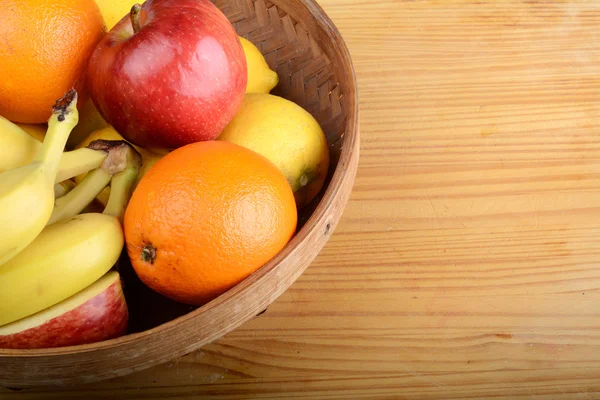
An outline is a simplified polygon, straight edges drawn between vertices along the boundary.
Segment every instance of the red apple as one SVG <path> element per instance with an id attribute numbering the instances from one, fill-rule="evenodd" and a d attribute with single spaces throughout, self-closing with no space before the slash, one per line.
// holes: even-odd
<path id="1" fill-rule="evenodd" d="M 0 326 L 0 348 L 23 349 L 59 347 L 97 342 L 103 340 L 120 336 L 125 333 L 128 322 L 128 310 L 122 289 L 120 277 L 117 272 L 111 271 L 87 288 L 65 300 L 47 309 L 12 323 Z"/>
<path id="2" fill-rule="evenodd" d="M 103 118 L 128 140 L 141 147 L 172 149 L 194 142 L 216 139 L 241 106 L 247 83 L 247 67 L 244 51 L 234 28 L 221 11 L 208 0 L 147 0 L 138 10 L 135 5 L 130 15 L 123 18 L 104 38 L 97 46 L 89 62 L 88 73 L 90 95 Z"/>

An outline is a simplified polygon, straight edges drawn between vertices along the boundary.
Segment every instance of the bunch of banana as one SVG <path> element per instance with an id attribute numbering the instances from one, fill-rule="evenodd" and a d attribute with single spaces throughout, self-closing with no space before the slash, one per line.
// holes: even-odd
<path id="1" fill-rule="evenodd" d="M 101 165 L 97 168 L 86 174 L 85 178 L 73 188 L 65 192 L 65 194 L 56 200 L 53 212 L 48 222 L 49 225 L 67 218 L 78 214 L 84 210 L 102 190 L 106 188 L 115 175 L 126 169 L 129 163 L 141 163 L 141 157 L 133 146 L 124 141 L 97 140 L 88 145 L 88 149 L 97 153 L 106 155 Z"/>
<path id="2" fill-rule="evenodd" d="M 0 116 L 0 142 L 2 145 L 0 148 L 0 173 L 13 169 L 27 165 L 33 162 L 40 151 L 43 144 L 31 136 L 20 127 L 7 119 Z M 54 182 L 59 183 L 96 168 L 101 164 L 106 156 L 106 153 L 95 151 L 87 147 L 62 153 Z"/>
<path id="3" fill-rule="evenodd" d="M 46 225 L 53 211 L 55 198 L 54 191 L 54 185 L 60 160 L 67 140 L 71 131 L 78 121 L 78 115 L 76 107 L 77 99 L 77 93 L 73 90 L 54 104 L 52 114 L 49 120 L 47 134 L 41 146 L 30 163 L 19 167 L 10 169 L 0 174 L 0 227 L 0 265 L 14 257 L 35 239 Z"/>
<path id="4" fill-rule="evenodd" d="M 8 169 L 0 174 L 0 282 L 0 326 L 25 318 L 60 303 L 91 285 L 111 270 L 121 255 L 124 244 L 122 219 L 140 168 L 141 156 L 132 146 L 123 141 L 95 141 L 85 148 L 70 152 L 63 152 L 69 134 L 78 121 L 76 91 L 71 91 L 55 104 L 44 142 L 38 147 L 23 139 L 20 131 L 1 119 L 0 136 L 15 138 L 13 144 L 20 140 L 25 146 L 14 145 L 13 149 L 20 149 L 22 155 L 13 158 L 11 166 L 5 159 L 2 166 Z M 103 213 L 80 213 L 109 183 L 111 188 L 110 197 Z M 87 172 L 85 179 L 78 186 L 61 178 Z M 31 162 L 19 166 L 29 157 Z M 64 176 L 56 177 L 62 169 Z M 74 154 L 70 160 L 68 153 Z"/>

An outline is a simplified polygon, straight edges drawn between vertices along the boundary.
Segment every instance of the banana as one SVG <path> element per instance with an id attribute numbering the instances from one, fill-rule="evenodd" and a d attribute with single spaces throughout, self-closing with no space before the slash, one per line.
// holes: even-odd
<path id="1" fill-rule="evenodd" d="M 139 171 L 136 184 L 139 183 L 147 171 L 163 157 L 168 152 L 165 150 L 154 150 L 158 152 L 151 152 L 144 148 L 134 145 L 132 146 L 142 155 L 142 164 Z M 87 147 L 92 142 L 99 139 L 108 140 L 126 140 L 112 127 L 107 125 L 107 127 L 94 131 L 80 143 L 77 145 L 76 149 Z M 110 187 L 107 187 L 98 195 L 96 199 L 103 207 L 106 206 L 110 192 Z M 74 178 L 75 182 L 78 183 L 85 177 L 85 173 Z"/>
<path id="2" fill-rule="evenodd" d="M 32 162 L 23 166 L 0 173 L 0 265 L 5 263 L 16 255 L 35 239 L 46 225 L 52 213 L 54 206 L 54 184 L 60 159 L 70 132 L 78 122 L 77 99 L 77 94 L 75 90 L 71 90 L 62 98 L 55 103 L 49 122 L 48 131 L 41 148 Z"/>
<path id="3" fill-rule="evenodd" d="M 46 224 L 50 225 L 76 215 L 85 209 L 94 199 L 111 181 L 112 175 L 100 168 L 98 168 L 87 174 L 85 179 L 72 190 L 64 196 L 56 200 L 54 209 L 51 216 Z"/>
<path id="4" fill-rule="evenodd" d="M 111 181 L 111 192 L 108 199 L 107 204 L 103 212 L 105 214 L 112 215 L 116 217 L 122 224 L 127 205 L 137 182 L 137 178 L 140 172 L 142 165 L 142 156 L 132 147 L 128 144 L 131 150 L 126 153 L 127 159 L 125 168 L 114 175 Z"/>
<path id="5" fill-rule="evenodd" d="M 0 116 L 0 143 L 3 143 L 0 147 L 0 171 L 4 171 L 29 164 L 33 161 L 41 146 L 41 143 L 33 138 L 21 128 L 7 119 Z"/>
<path id="6" fill-rule="evenodd" d="M 122 171 L 130 164 L 136 165 L 141 163 L 141 155 L 136 151 L 132 145 L 124 141 L 114 141 L 98 140 L 93 142 L 89 145 L 95 152 L 104 151 L 108 153 L 108 155 L 100 167 L 86 174 L 85 178 L 72 190 L 64 196 L 56 200 L 53 212 L 47 224 L 52 224 L 73 216 L 84 210 L 105 187 L 110 183 L 113 176 Z"/>
<path id="7" fill-rule="evenodd" d="M 90 213 L 75 216 L 60 223 L 50 225 L 24 250 L 4 265 L 0 266 L 0 326 L 17 320 L 45 309 L 67 298 L 88 286 L 105 274 L 116 262 L 121 254 L 124 243 L 123 231 L 119 220 L 113 216 L 97 213 Z"/>
<path id="8" fill-rule="evenodd" d="M 81 174 L 97 168 L 101 166 L 107 156 L 107 152 L 95 150 L 88 148 L 82 148 L 76 150 L 65 152 L 63 154 L 60 161 L 55 182 L 61 182 L 67 179 L 73 178 Z"/>
<path id="9" fill-rule="evenodd" d="M 34 138 L 16 124 L 3 117 L 0 116 L 0 142 L 2 145 L 0 148 L 0 172 L 2 172 L 30 164 L 39 152 L 42 146 L 41 142 Z M 87 148 L 81 148 L 73 151 L 64 152 L 60 160 L 56 177 L 55 182 L 58 183 L 99 167 L 106 156 L 106 153 L 97 151 Z"/>
<path id="10" fill-rule="evenodd" d="M 126 205 L 129 200 L 138 172 L 141 159 L 137 153 L 130 152 L 124 169 L 113 176 L 111 183 L 112 189 L 108 205 L 102 213 L 90 213 L 77 215 L 62 221 L 46 226 L 39 236 L 26 248 L 4 265 L 0 265 L 0 326 L 10 323 L 48 308 L 83 290 L 109 271 L 121 256 L 124 244 L 124 235 L 121 222 Z M 88 197 L 95 198 L 89 192 Z"/>
<path id="11" fill-rule="evenodd" d="M 61 182 L 54 185 L 54 189 L 55 199 L 58 199 L 62 197 L 71 191 L 75 186 L 76 185 L 74 181 L 70 180 L 65 180 Z"/>

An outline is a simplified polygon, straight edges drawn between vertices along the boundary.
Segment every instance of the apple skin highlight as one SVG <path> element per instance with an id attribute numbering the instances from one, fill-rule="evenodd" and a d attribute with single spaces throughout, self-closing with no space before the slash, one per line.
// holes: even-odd
<path id="1" fill-rule="evenodd" d="M 97 46 L 88 64 L 88 80 L 92 99 L 102 117 L 130 142 L 146 148 L 174 149 L 190 143 L 215 139 L 234 116 L 242 104 L 247 84 L 247 66 L 243 48 L 235 30 L 222 12 L 208 0 L 183 0 L 176 2 L 161 0 L 147 0 L 138 11 L 120 21 Z"/>

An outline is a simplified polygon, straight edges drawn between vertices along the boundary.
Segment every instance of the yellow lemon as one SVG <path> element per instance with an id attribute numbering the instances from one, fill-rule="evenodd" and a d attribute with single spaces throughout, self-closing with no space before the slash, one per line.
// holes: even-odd
<path id="1" fill-rule="evenodd" d="M 144 0 L 96 0 L 97 5 L 100 9 L 106 25 L 107 31 L 110 31 L 124 16 L 129 14 L 133 5 L 138 4 L 143 4 Z"/>
<path id="2" fill-rule="evenodd" d="M 253 43 L 242 37 L 239 37 L 246 57 L 248 74 L 248 81 L 246 91 L 246 93 L 268 93 L 279 83 L 279 78 L 276 72 L 270 69 L 263 55 Z"/>
<path id="3" fill-rule="evenodd" d="M 79 144 L 78 144 L 76 148 L 84 147 L 91 143 L 92 141 L 100 139 L 109 140 L 125 140 L 111 125 L 93 132 Z M 133 145 L 135 149 L 139 152 L 142 157 L 142 162 L 135 185 L 139 182 L 144 175 L 163 155 L 156 154 L 138 146 Z M 111 188 L 107 187 L 98 195 L 97 199 L 101 204 L 106 205 Z M 86 174 L 82 174 L 74 178 L 76 183 L 80 183 Z"/>
<path id="4" fill-rule="evenodd" d="M 314 198 L 322 188 L 328 171 L 330 158 L 328 145 L 323 131 L 318 123 L 311 114 L 298 105 L 286 99 L 269 94 L 260 93 L 246 94 L 242 107 L 217 140 L 229 141 L 248 148 L 266 157 L 282 171 L 286 177 L 294 192 L 298 208 L 302 208 Z"/>

